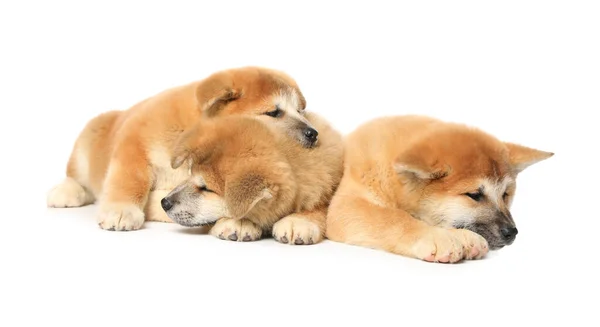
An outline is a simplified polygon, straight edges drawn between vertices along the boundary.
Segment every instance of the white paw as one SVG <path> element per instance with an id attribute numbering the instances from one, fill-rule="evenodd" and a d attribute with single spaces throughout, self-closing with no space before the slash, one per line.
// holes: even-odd
<path id="1" fill-rule="evenodd" d="M 144 214 L 140 208 L 132 204 L 108 204 L 106 205 L 102 205 L 97 220 L 100 227 L 106 230 L 124 231 L 137 230 L 144 224 Z"/>
<path id="2" fill-rule="evenodd" d="M 323 238 L 321 230 L 317 224 L 299 215 L 298 216 L 290 215 L 280 220 L 274 224 L 272 234 L 274 239 L 282 243 L 296 245 L 302 245 L 306 244 L 309 245 L 320 242 Z"/>
<path id="3" fill-rule="evenodd" d="M 416 258 L 430 262 L 447 263 L 454 263 L 464 259 L 471 260 L 479 259 L 486 255 L 489 250 L 487 241 L 481 236 L 471 231 L 463 229 L 446 229 L 435 227 L 428 230 L 415 244 L 413 248 L 413 252 Z"/>
<path id="4" fill-rule="evenodd" d="M 220 218 L 211 229 L 209 233 L 212 235 L 224 240 L 228 240 L 242 242 L 255 241 L 260 239 L 263 231 L 256 225 L 247 219 L 242 219 Z"/>
<path id="5" fill-rule="evenodd" d="M 50 190 L 47 195 L 47 206 L 50 207 L 60 208 L 69 207 L 79 207 L 94 202 L 93 198 L 81 185 L 71 178 L 66 178 L 65 180 Z"/>

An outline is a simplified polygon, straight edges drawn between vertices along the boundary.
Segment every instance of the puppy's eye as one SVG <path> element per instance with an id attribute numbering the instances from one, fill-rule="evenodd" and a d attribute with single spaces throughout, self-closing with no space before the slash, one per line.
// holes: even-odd
<path id="1" fill-rule="evenodd" d="M 506 200 L 509 196 L 509 195 L 506 191 L 503 195 L 503 199 Z"/>
<path id="2" fill-rule="evenodd" d="M 464 194 L 472 199 L 477 202 L 481 201 L 483 198 L 483 193 L 479 192 L 475 192 L 477 193 L 466 193 Z"/>
<path id="3" fill-rule="evenodd" d="M 204 186 L 199 186 L 198 189 L 203 192 L 209 192 L 214 193 L 214 192 L 206 187 L 206 185 L 202 185 Z"/>
<path id="4" fill-rule="evenodd" d="M 265 113 L 265 115 L 267 115 L 271 117 L 276 118 L 281 117 L 283 115 L 283 111 L 278 107 L 276 107 L 275 110 L 271 111 Z"/>

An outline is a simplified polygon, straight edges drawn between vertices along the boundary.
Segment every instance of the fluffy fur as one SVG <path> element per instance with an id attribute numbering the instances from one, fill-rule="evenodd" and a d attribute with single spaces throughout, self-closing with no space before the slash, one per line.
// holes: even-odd
<path id="1" fill-rule="evenodd" d="M 306 102 L 296 82 L 290 76 L 278 71 L 257 67 L 244 67 L 217 72 L 202 80 L 166 90 L 139 103 L 127 110 L 106 112 L 92 119 L 85 127 L 76 141 L 67 165 L 66 179 L 49 192 L 46 203 L 51 207 L 76 207 L 99 201 L 98 224 L 105 230 L 138 230 L 145 220 L 170 222 L 160 206 L 160 200 L 176 186 L 189 177 L 189 167 L 171 168 L 172 150 L 180 134 L 198 121 L 218 116 L 239 115 L 259 116 L 304 147 L 310 148 L 316 144 L 318 132 L 310 125 L 304 116 Z"/>
<path id="2" fill-rule="evenodd" d="M 343 166 L 343 144 L 341 135 L 324 120 L 311 113 L 306 113 L 309 123 L 319 129 L 319 142 L 308 150 L 290 137 L 278 132 L 276 127 L 252 117 L 231 116 L 201 122 L 183 134 L 176 146 L 172 160 L 174 167 L 191 166 L 192 176 L 162 200 L 163 208 L 174 221 L 185 226 L 200 226 L 215 223 L 209 233 L 220 238 L 235 241 L 253 241 L 270 234 L 279 242 L 298 245 L 318 243 L 324 238 L 327 206 L 341 179 Z"/>
<path id="3" fill-rule="evenodd" d="M 379 117 L 362 125 L 347 137 L 345 144 L 345 165 L 343 178 L 329 208 L 327 223 L 327 237 L 334 241 L 383 250 L 410 257 L 437 262 L 456 262 L 460 260 L 482 258 L 490 249 L 498 249 L 513 242 L 518 232 L 509 209 L 515 194 L 517 175 L 527 167 L 554 154 L 514 144 L 502 142 L 482 131 L 462 125 L 420 116 Z"/>

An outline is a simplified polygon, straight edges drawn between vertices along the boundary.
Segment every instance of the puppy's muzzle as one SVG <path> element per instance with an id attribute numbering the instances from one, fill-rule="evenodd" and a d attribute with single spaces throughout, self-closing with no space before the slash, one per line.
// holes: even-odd
<path id="1" fill-rule="evenodd" d="M 307 141 L 312 145 L 313 145 L 317 142 L 318 136 L 318 131 L 310 127 L 306 127 L 303 131 L 303 134 Z"/>
<path id="2" fill-rule="evenodd" d="M 510 244 L 515 241 L 516 236 L 518 233 L 518 231 L 516 227 L 507 226 L 500 229 L 500 232 L 502 236 L 503 240 L 506 244 Z"/>
<path id="3" fill-rule="evenodd" d="M 161 206 L 165 212 L 169 211 L 174 205 L 174 202 L 167 197 L 166 197 L 161 200 Z"/>

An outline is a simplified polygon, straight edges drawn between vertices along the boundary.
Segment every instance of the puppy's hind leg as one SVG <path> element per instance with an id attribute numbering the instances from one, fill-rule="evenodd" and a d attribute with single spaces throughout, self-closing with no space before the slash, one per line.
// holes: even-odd
<path id="1" fill-rule="evenodd" d="M 67 177 L 59 184 L 53 187 L 47 194 L 47 206 L 57 208 L 74 207 L 78 207 L 94 203 L 95 199 L 94 195 L 79 182 L 86 179 L 88 172 L 88 158 L 83 154 L 80 143 L 76 142 L 67 166 Z"/>
<path id="2" fill-rule="evenodd" d="M 109 157 L 109 149 L 111 142 L 110 134 L 114 123 L 122 112 L 114 110 L 99 115 L 90 120 L 82 130 L 78 136 L 74 144 L 66 169 L 66 178 L 59 184 L 50 190 L 47 195 L 47 207 L 77 207 L 94 203 L 100 191 Z M 92 153 L 94 154 L 93 160 L 89 157 Z"/>
<path id="3" fill-rule="evenodd" d="M 59 184 L 50 190 L 47 195 L 47 206 L 55 208 L 78 207 L 93 203 L 95 200 L 94 196 L 74 179 L 70 177 L 67 177 Z"/>
<path id="4" fill-rule="evenodd" d="M 327 211 L 326 207 L 322 207 L 311 211 L 305 211 L 292 214 L 283 218 L 274 224 L 272 234 L 274 239 L 281 243 L 295 245 L 309 245 L 317 243 L 323 240 L 325 232 L 326 211 Z"/>

